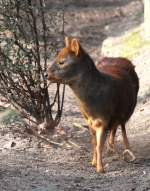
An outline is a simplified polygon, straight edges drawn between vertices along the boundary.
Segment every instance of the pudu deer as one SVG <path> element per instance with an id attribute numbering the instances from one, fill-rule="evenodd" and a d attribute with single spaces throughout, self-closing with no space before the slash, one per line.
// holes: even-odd
<path id="1" fill-rule="evenodd" d="M 138 77 L 135 71 L 134 67 L 130 61 L 124 58 L 112 58 L 106 57 L 100 60 L 100 61 L 96 67 L 91 58 L 82 47 L 78 39 L 72 38 L 65 37 L 65 46 L 59 53 L 54 62 L 48 69 L 48 78 L 51 82 L 55 82 L 59 83 L 68 84 L 73 91 L 77 99 L 81 112 L 88 124 L 92 137 L 93 150 L 93 154 L 92 165 L 96 166 L 97 172 L 104 172 L 104 166 L 102 160 L 102 153 L 104 145 L 108 131 L 110 131 L 109 143 L 110 147 L 114 149 L 114 140 L 116 132 L 118 125 L 121 125 L 123 139 L 125 146 L 125 150 L 124 155 L 126 152 L 130 152 L 134 159 L 134 156 L 130 150 L 128 139 L 126 133 L 125 124 L 131 116 L 134 110 L 136 103 L 137 99 L 137 95 L 139 87 L 139 82 Z"/>

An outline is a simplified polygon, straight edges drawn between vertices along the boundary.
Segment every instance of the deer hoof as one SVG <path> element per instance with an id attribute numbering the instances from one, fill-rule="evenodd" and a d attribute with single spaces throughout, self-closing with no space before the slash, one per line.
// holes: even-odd
<path id="1" fill-rule="evenodd" d="M 136 158 L 132 151 L 128 149 L 125 149 L 123 153 L 123 160 L 125 160 L 127 162 L 133 162 Z"/>
<path id="2" fill-rule="evenodd" d="M 97 165 L 96 169 L 97 171 L 97 173 L 105 173 L 104 168 L 101 166 Z"/>
<path id="3" fill-rule="evenodd" d="M 116 150 L 114 144 L 110 144 L 108 141 L 107 148 L 107 152 L 108 154 L 112 154 L 116 152 Z"/>
<path id="4" fill-rule="evenodd" d="M 96 166 L 97 164 L 96 159 L 93 159 L 91 163 L 93 165 L 91 166 Z"/>
<path id="5" fill-rule="evenodd" d="M 105 170 L 102 168 L 97 168 L 97 173 L 105 173 Z"/>

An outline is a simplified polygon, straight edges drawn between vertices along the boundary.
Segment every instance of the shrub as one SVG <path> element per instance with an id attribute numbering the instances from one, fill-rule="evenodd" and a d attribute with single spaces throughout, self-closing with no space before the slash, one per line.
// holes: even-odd
<path id="1" fill-rule="evenodd" d="M 55 53 L 62 37 L 63 23 L 63 10 L 55 10 L 51 8 L 51 4 L 49 1 L 39 0 L 2 0 L 0 3 L 0 95 L 13 105 L 27 121 L 33 124 L 38 125 L 44 122 L 47 128 L 54 128 L 59 123 L 62 112 L 64 93 L 64 86 L 63 89 L 62 95 L 60 95 L 60 88 L 57 83 L 53 97 L 50 92 L 52 86 L 48 84 L 45 74 L 47 69 L 48 61 Z"/>

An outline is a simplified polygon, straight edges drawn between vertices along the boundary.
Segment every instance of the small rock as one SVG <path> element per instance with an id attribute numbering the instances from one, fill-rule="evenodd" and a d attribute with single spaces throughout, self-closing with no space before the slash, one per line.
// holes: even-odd
<path id="1" fill-rule="evenodd" d="M 143 174 L 146 175 L 146 171 L 143 171 Z"/>
<path id="2" fill-rule="evenodd" d="M 139 110 L 141 111 L 140 112 L 144 111 L 144 108 L 143 108 Z"/>
<path id="3" fill-rule="evenodd" d="M 147 100 L 145 100 L 144 99 L 143 104 L 147 103 Z"/>
<path id="4" fill-rule="evenodd" d="M 14 143 L 13 141 L 11 144 L 11 147 L 15 147 L 16 145 L 15 141 Z"/>

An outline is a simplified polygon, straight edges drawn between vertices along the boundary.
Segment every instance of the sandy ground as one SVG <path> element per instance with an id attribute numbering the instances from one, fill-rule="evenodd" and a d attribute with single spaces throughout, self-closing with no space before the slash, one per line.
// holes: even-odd
<path id="1" fill-rule="evenodd" d="M 119 154 L 108 155 L 105 150 L 104 159 L 106 174 L 97 174 L 95 170 L 90 163 L 92 155 L 91 150 L 91 145 L 89 131 L 85 128 L 78 128 L 73 123 L 85 124 L 77 106 L 75 98 L 70 89 L 66 88 L 65 106 L 62 120 L 59 126 L 53 134 L 48 135 L 49 140 L 54 140 L 61 144 L 59 147 L 50 145 L 28 134 L 19 122 L 13 120 L 7 127 L 1 124 L 0 129 L 0 191 L 100 191 L 149 191 L 150 189 L 150 71 L 149 50 L 142 51 L 133 61 L 136 66 L 136 70 L 140 79 L 140 88 L 136 110 L 127 125 L 127 131 L 131 146 L 137 158 L 134 162 L 130 163 L 125 162 L 121 157 L 123 150 L 121 135 L 119 129 L 116 140 L 117 148 Z M 142 17 L 138 15 L 142 12 L 142 4 L 138 1 L 124 1 L 118 0 L 116 4 L 111 0 L 104 2 L 95 0 L 91 7 L 86 6 L 88 1 L 84 3 L 71 3 L 66 14 L 68 24 L 67 33 L 73 33 L 73 21 L 78 23 L 80 14 L 80 30 L 76 29 L 73 35 L 77 34 L 81 39 L 87 49 L 96 60 L 99 54 L 100 46 L 102 40 L 111 34 L 114 36 L 124 32 L 123 31 L 135 26 L 142 21 Z M 0 123 L 3 116 L 5 111 L 0 112 Z M 103 18 L 101 11 L 108 13 Z M 78 7 L 78 12 L 74 10 Z M 116 14 L 118 16 L 112 16 Z M 110 10 L 110 15 L 108 14 Z"/>

